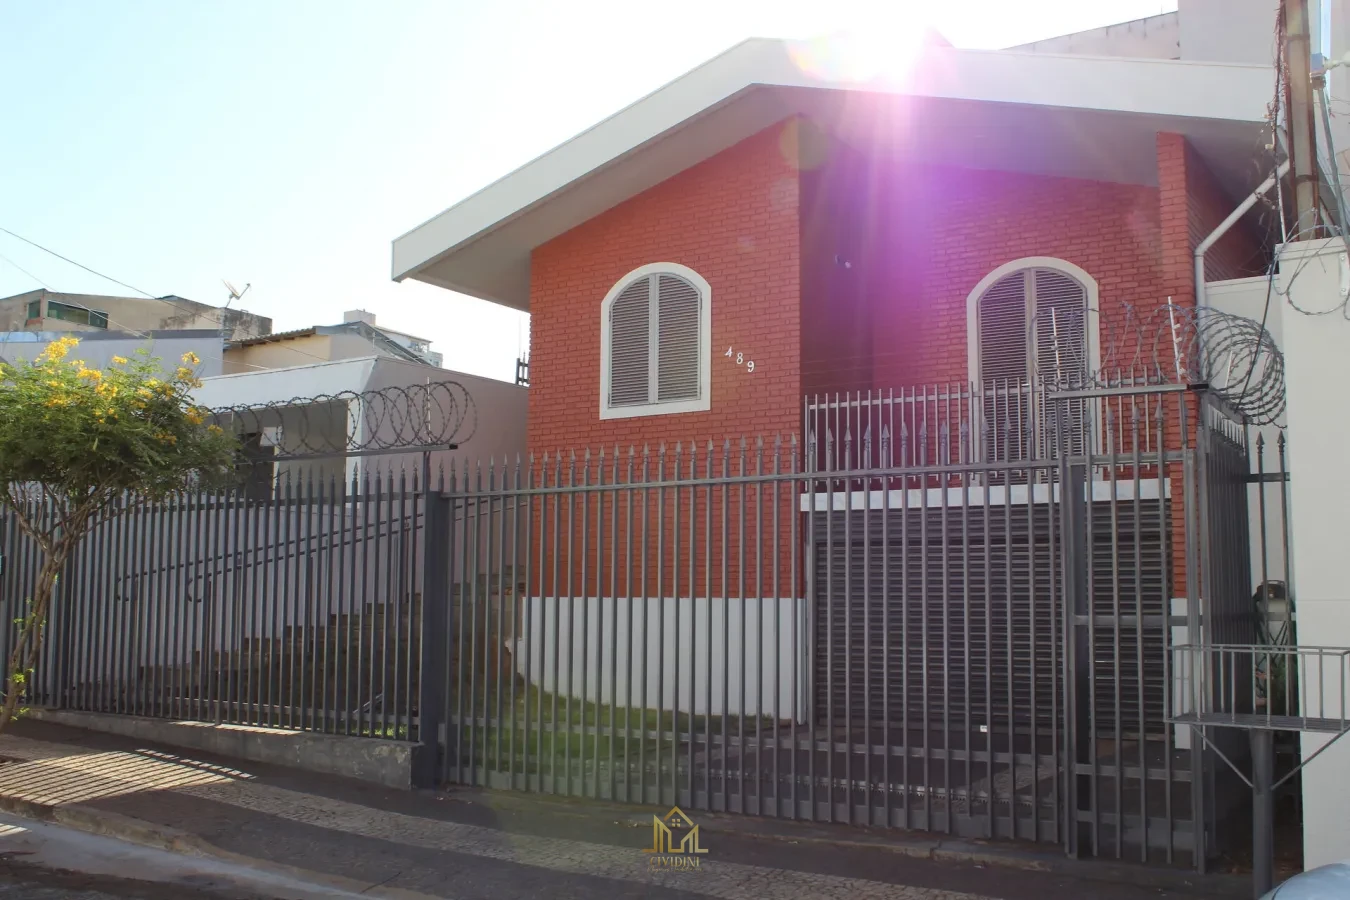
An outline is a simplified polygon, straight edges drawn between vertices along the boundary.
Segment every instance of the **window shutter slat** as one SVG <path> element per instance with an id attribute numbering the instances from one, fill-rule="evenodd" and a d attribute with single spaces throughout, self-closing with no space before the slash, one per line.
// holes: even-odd
<path id="1" fill-rule="evenodd" d="M 999 280 L 986 291 L 979 301 L 979 341 L 981 378 L 986 382 L 993 379 L 1021 379 L 1026 377 L 1028 366 L 1026 319 L 1027 300 L 1025 272 L 1016 272 Z"/>
<path id="2" fill-rule="evenodd" d="M 661 402 L 697 399 L 701 393 L 700 350 L 701 298 L 698 290 L 687 281 L 676 276 L 662 274 L 657 277 L 658 340 L 657 353 L 657 400 Z"/>
<path id="3" fill-rule="evenodd" d="M 1034 274 L 1034 330 L 1036 374 L 1043 385 L 1051 388 L 1070 389 L 1085 387 L 1090 367 L 1087 327 L 1087 289 L 1076 280 L 1058 271 L 1038 268 Z M 1089 406 L 1083 399 L 1049 400 L 1056 405 L 1068 428 L 1068 451 L 1074 454 L 1086 453 Z"/>
<path id="4" fill-rule="evenodd" d="M 1087 297 L 1083 284 L 1061 272 L 1039 268 L 1034 274 L 1035 288 L 1035 332 L 1037 373 L 1040 379 L 1048 384 L 1069 387 L 1080 387 L 1088 376 Z"/>
<path id="5" fill-rule="evenodd" d="M 642 277 L 631 283 L 615 299 L 610 309 L 611 325 L 609 404 L 613 407 L 645 404 L 650 401 L 649 359 L 650 355 L 650 277 Z"/>
<path id="6" fill-rule="evenodd" d="M 1005 460 L 1019 458 L 1025 454 L 1025 433 L 1029 420 L 1029 399 L 1021 389 L 1028 370 L 1027 304 L 1028 300 L 1026 272 L 1020 271 L 1006 276 L 993 284 L 980 299 L 978 305 L 979 367 L 983 397 L 985 453 L 988 460 Z"/>

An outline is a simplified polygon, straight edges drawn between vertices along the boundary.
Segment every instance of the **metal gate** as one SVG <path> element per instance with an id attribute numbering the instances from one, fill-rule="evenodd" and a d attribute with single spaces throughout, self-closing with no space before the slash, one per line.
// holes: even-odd
<path id="1" fill-rule="evenodd" d="M 1251 619 L 1247 430 L 1214 396 L 1184 387 L 1146 384 L 1068 392 L 1018 386 L 1043 413 L 1022 424 L 990 422 L 988 397 L 971 387 L 911 394 L 841 396 L 807 404 L 807 439 L 742 440 L 554 455 L 452 472 L 443 527 L 453 560 L 445 628 L 442 777 L 449 781 L 640 803 L 917 829 L 961 836 L 1046 841 L 1075 854 L 1197 863 L 1214 850 L 1218 790 L 1209 758 L 1165 723 L 1175 687 L 1166 647 L 1224 627 L 1232 641 Z"/>

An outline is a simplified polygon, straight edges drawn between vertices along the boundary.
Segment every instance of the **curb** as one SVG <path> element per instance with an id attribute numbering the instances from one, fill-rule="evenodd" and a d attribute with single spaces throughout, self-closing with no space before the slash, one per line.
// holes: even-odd
<path id="1" fill-rule="evenodd" d="M 445 900 L 433 895 L 396 888 L 385 888 L 372 884 L 262 860 L 219 848 L 197 835 L 169 826 L 163 826 L 115 813 L 78 805 L 45 804 L 7 795 L 0 795 L 0 811 L 23 818 L 57 825 L 74 830 L 111 838 L 144 847 L 234 865 L 266 875 L 296 882 L 298 887 L 336 891 L 337 896 L 385 898 L 389 900 Z"/>
<path id="2" fill-rule="evenodd" d="M 1212 897 L 1250 898 L 1252 884 L 1247 876 L 1222 873 L 1199 875 L 1192 871 L 1151 865 L 1074 858 L 1015 845 L 992 844 L 900 830 L 882 833 L 866 830 L 853 834 L 820 834 L 820 829 L 838 827 L 828 823 L 768 819 L 699 811 L 698 816 L 702 828 L 710 835 L 722 834 L 768 842 L 781 842 L 885 852 L 913 859 L 1045 873 L 1087 882 L 1107 882 Z M 436 792 L 448 798 L 537 813 L 544 804 L 555 814 L 589 818 L 615 818 L 645 827 L 650 821 L 633 815 L 633 807 L 575 802 L 575 798 L 453 786 Z M 793 833 L 797 829 L 812 829 L 817 833 Z"/>

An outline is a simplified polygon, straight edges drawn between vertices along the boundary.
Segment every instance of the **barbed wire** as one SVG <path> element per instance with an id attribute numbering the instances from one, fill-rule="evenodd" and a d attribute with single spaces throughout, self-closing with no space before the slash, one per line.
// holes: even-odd
<path id="1" fill-rule="evenodd" d="M 1253 425 L 1273 424 L 1285 410 L 1284 358 L 1271 333 L 1258 321 L 1209 307 L 1197 308 L 1168 302 L 1148 310 L 1129 303 L 1116 304 L 1104 320 L 1096 310 L 1089 310 L 1086 321 L 1071 322 L 1071 316 L 1057 310 L 1035 316 L 1028 326 L 1039 356 L 1038 367 L 1058 373 L 1058 379 L 1045 379 L 1069 387 L 1108 388 L 1129 384 L 1204 384 Z M 1100 355 L 1094 366 L 1088 342 L 1064 338 L 1086 326 L 1086 334 L 1100 334 Z"/>
<path id="2" fill-rule="evenodd" d="M 390 387 L 357 393 L 349 391 L 251 405 L 218 407 L 211 410 L 207 420 L 247 441 L 252 440 L 275 448 L 273 459 L 316 454 L 382 451 L 465 444 L 473 435 L 477 426 L 477 410 L 471 394 L 462 384 L 450 380 L 417 385 Z"/>

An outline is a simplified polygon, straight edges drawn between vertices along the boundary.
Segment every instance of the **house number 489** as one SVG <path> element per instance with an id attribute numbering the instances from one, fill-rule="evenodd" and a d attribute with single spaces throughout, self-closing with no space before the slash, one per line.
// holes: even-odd
<path id="1" fill-rule="evenodd" d="M 743 352 L 734 351 L 734 347 L 729 347 L 723 356 L 734 359 L 735 364 L 745 366 L 747 372 L 754 372 L 755 368 L 755 361 L 752 359 L 747 360 Z"/>

